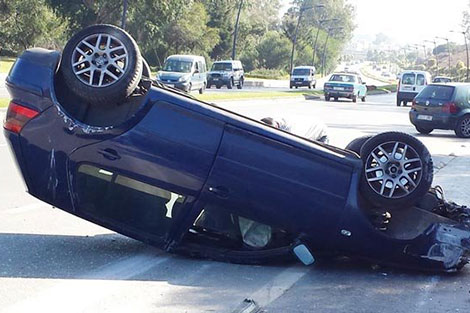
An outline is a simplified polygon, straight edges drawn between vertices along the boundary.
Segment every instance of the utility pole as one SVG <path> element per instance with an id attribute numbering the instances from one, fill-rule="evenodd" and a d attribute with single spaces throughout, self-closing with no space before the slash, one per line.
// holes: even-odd
<path id="1" fill-rule="evenodd" d="M 343 27 L 339 27 L 335 28 L 329 28 L 327 33 L 327 37 L 325 41 L 324 48 L 323 46 L 322 63 L 322 75 L 323 77 L 326 73 L 325 67 L 326 65 L 326 49 L 328 41 L 332 31 L 337 30 L 343 29 L 341 28 Z"/>
<path id="2" fill-rule="evenodd" d="M 123 11 L 122 15 L 121 28 L 124 29 L 125 29 L 126 25 L 126 19 L 128 6 L 128 2 L 127 0 L 123 0 Z"/>
<path id="3" fill-rule="evenodd" d="M 319 26 L 317 29 L 317 30 L 316 34 L 313 49 L 312 64 L 314 67 L 315 61 L 316 49 L 318 37 L 319 35 L 321 25 L 322 25 L 325 23 L 332 21 L 336 21 L 339 19 L 333 18 L 335 19 L 330 19 L 320 20 L 319 22 Z"/>
<path id="4" fill-rule="evenodd" d="M 243 0 L 240 0 L 236 21 L 234 33 L 233 43 L 232 50 L 232 60 L 235 60 L 236 56 L 236 44 L 238 32 L 239 25 L 239 21 L 241 12 L 243 5 Z"/>

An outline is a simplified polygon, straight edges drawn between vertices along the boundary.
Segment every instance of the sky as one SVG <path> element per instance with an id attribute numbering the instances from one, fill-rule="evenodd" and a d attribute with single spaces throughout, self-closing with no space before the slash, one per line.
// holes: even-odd
<path id="1" fill-rule="evenodd" d="M 449 30 L 461 30 L 462 12 L 469 9 L 469 0 L 355 0 L 346 0 L 350 3 L 356 6 L 356 26 L 355 35 L 362 37 L 369 35 L 374 37 L 378 33 L 383 33 L 395 40 L 399 44 L 420 44 L 424 40 L 433 40 L 435 36 L 443 37 L 447 37 L 456 42 L 464 41 L 462 35 L 449 33 Z"/>

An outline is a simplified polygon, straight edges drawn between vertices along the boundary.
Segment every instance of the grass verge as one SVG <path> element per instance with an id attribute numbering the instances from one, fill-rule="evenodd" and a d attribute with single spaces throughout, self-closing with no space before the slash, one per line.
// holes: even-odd
<path id="1" fill-rule="evenodd" d="M 0 73 L 7 73 L 11 70 L 10 69 L 15 61 L 15 58 L 7 57 L 0 57 Z"/>
<path id="2" fill-rule="evenodd" d="M 314 91 L 308 90 L 310 91 L 275 91 L 245 92 L 247 91 L 233 92 L 210 93 L 193 95 L 198 99 L 205 101 L 222 100 L 239 100 L 248 99 L 271 98 L 293 97 L 306 96 L 319 96 L 323 94 L 322 91 L 312 90 Z"/>
<path id="3" fill-rule="evenodd" d="M 8 98 L 0 98 L 0 108 L 6 108 L 8 105 L 10 101 L 10 99 Z"/>

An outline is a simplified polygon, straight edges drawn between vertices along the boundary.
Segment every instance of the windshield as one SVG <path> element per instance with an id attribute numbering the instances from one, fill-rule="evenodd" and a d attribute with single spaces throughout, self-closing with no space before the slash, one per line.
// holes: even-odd
<path id="1" fill-rule="evenodd" d="M 433 86 L 431 85 L 421 91 L 421 93 L 416 97 L 421 98 L 427 99 L 444 100 L 450 100 L 452 97 L 455 88 L 451 86 Z"/>
<path id="2" fill-rule="evenodd" d="M 165 62 L 164 66 L 163 71 L 171 72 L 175 72 L 190 73 L 192 68 L 192 62 L 190 61 L 186 61 L 174 59 L 169 59 Z"/>
<path id="3" fill-rule="evenodd" d="M 211 70 L 214 71 L 232 71 L 232 64 L 230 63 L 214 63 Z"/>
<path id="4" fill-rule="evenodd" d="M 331 76 L 330 81 L 345 82 L 352 82 L 352 83 L 356 82 L 356 80 L 355 76 L 349 75 L 345 75 L 335 74 Z"/>
<path id="5" fill-rule="evenodd" d="M 303 76 L 307 76 L 310 75 L 310 69 L 294 69 L 293 71 L 293 75 Z"/>

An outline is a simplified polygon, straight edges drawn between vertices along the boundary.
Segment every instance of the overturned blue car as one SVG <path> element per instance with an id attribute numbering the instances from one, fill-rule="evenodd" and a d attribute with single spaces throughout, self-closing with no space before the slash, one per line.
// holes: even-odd
<path id="1" fill-rule="evenodd" d="M 440 188 L 431 187 L 433 175 L 432 159 L 426 147 L 411 135 L 391 132 L 356 139 L 343 149 L 303 138 L 208 103 L 199 101 L 187 94 L 152 80 L 149 69 L 135 42 L 125 31 L 110 25 L 95 25 L 82 30 L 70 39 L 62 52 L 36 48 L 27 50 L 19 57 L 8 75 L 6 84 L 12 98 L 4 125 L 4 132 L 30 194 L 43 201 L 74 215 L 171 252 L 223 261 L 253 264 L 296 258 L 308 265 L 320 257 L 345 255 L 380 264 L 423 270 L 452 272 L 461 269 L 470 259 L 470 209 L 442 199 Z"/>

